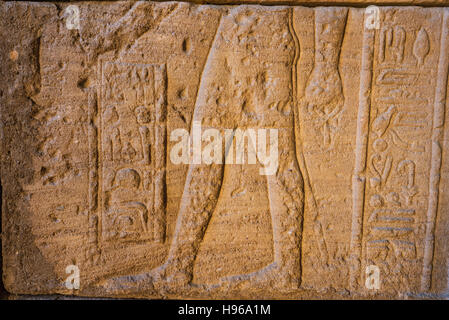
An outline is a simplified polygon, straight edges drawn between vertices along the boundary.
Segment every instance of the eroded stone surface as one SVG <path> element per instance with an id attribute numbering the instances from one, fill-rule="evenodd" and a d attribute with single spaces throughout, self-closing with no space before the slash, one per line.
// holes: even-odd
<path id="1" fill-rule="evenodd" d="M 449 34 L 449 10 L 444 8 L 380 7 L 378 25 L 367 27 L 365 9 L 340 7 L 218 6 L 152 2 L 76 3 L 80 19 L 77 29 L 76 9 L 67 9 L 70 4 L 42 4 L 1 2 L 1 38 L 2 210 L 3 276 L 6 289 L 15 294 L 72 294 L 95 296 L 238 298 L 318 298 L 443 296 L 447 293 L 448 183 L 446 104 Z M 220 129 L 224 140 L 237 148 L 239 135 L 235 131 L 226 139 L 225 130 L 256 130 L 258 141 L 263 141 L 258 129 L 264 129 L 269 142 L 276 131 L 276 170 L 269 173 L 257 154 L 254 165 L 246 153 L 242 164 L 229 164 L 238 152 L 223 147 L 210 164 L 192 159 L 191 164 L 172 161 L 180 145 L 176 130 L 194 133 L 200 123 L 201 130 Z M 73 265 L 80 269 L 80 289 L 66 288 L 67 267 Z M 373 289 L 372 270 L 379 270 L 380 289 Z"/>

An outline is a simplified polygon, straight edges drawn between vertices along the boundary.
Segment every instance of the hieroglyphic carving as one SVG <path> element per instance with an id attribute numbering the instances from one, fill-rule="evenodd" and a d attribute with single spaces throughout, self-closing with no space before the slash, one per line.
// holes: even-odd
<path id="1" fill-rule="evenodd" d="M 380 33 L 379 57 L 379 61 L 382 62 L 389 61 L 402 62 L 404 58 L 405 43 L 406 37 L 405 29 L 400 26 L 395 26 L 393 27 L 389 26 L 383 28 Z"/>
<path id="2" fill-rule="evenodd" d="M 385 10 L 381 28 L 377 33 L 373 30 L 364 30 L 364 51 L 362 55 L 362 67 L 357 138 L 356 163 L 353 182 L 353 224 L 351 245 L 353 262 L 351 273 L 351 286 L 356 286 L 364 266 L 373 264 L 380 267 L 384 279 L 382 285 L 384 290 L 403 292 L 429 288 L 433 246 L 433 232 L 437 207 L 439 172 L 441 161 L 441 150 L 438 145 L 442 135 L 444 108 L 446 93 L 447 61 L 445 57 L 446 31 L 442 34 L 437 82 L 432 80 L 432 62 L 436 64 L 438 57 L 438 26 L 428 24 L 416 27 L 405 18 L 404 10 L 392 11 Z M 431 30 L 437 39 L 430 39 L 426 30 Z M 418 284 L 416 276 L 422 273 L 422 283 Z M 447 28 L 445 10 L 443 28 Z M 430 183 L 429 191 L 421 187 Z M 430 127 L 432 113 L 435 123 Z M 421 244 L 425 239 L 426 245 L 423 249 Z M 421 88 L 419 95 L 415 88 Z"/>
<path id="3" fill-rule="evenodd" d="M 81 295 L 108 295 L 112 292 L 96 286 L 96 281 L 124 275 L 134 287 L 134 296 L 194 297 L 227 295 L 225 285 L 235 286 L 229 296 L 280 297 L 279 291 L 286 290 L 290 298 L 309 296 L 358 297 L 359 292 L 346 288 L 347 262 L 349 179 L 356 122 L 352 110 L 361 71 L 356 164 L 354 171 L 354 226 L 352 236 L 355 281 L 363 290 L 365 267 L 371 264 L 381 267 L 381 290 L 375 292 L 383 297 L 398 297 L 397 292 L 411 292 L 420 295 L 432 286 L 432 294 L 447 288 L 445 232 L 447 224 L 446 199 L 439 203 L 439 174 L 444 179 L 447 169 L 440 169 L 443 144 L 442 134 L 447 72 L 448 20 L 444 8 L 383 8 L 381 29 L 360 33 L 362 8 L 349 8 L 347 26 L 342 30 L 341 61 L 331 66 L 333 82 L 336 69 L 342 86 L 331 104 L 300 105 L 307 89 L 312 92 L 323 84 L 314 72 L 331 59 L 323 39 L 340 29 L 344 9 L 239 6 L 214 8 L 179 5 L 170 19 L 158 20 L 159 3 L 137 12 L 134 5 L 119 4 L 111 11 L 126 14 L 118 22 L 108 16 L 106 29 L 85 18 L 91 32 L 74 33 L 58 28 L 57 15 L 50 25 L 39 29 L 39 45 L 32 55 L 42 84 L 41 93 L 27 98 L 22 108 L 20 73 L 27 75 L 24 47 L 15 46 L 5 67 L 14 85 L 5 89 L 6 108 L 2 114 L 6 159 L 3 173 L 6 232 L 7 283 L 11 290 L 29 290 L 29 283 L 37 283 L 50 294 L 59 288 L 56 282 L 28 281 L 26 275 L 37 274 L 37 280 L 63 278 L 66 262 L 80 264 L 83 276 Z M 169 66 L 170 125 L 188 127 L 194 110 L 194 119 L 219 128 L 268 128 L 279 130 L 281 158 L 276 175 L 253 180 L 251 168 L 192 166 L 184 187 L 186 167 L 170 164 L 169 243 L 162 244 L 156 240 L 164 233 L 163 215 L 155 211 L 164 209 L 164 183 L 159 185 L 158 173 L 165 174 L 165 120 L 157 121 L 157 106 L 148 101 L 155 87 L 165 91 L 164 65 Z M 150 25 L 126 38 L 125 22 L 148 20 Z M 298 110 L 300 115 L 302 137 L 292 133 L 291 120 Z M 87 245 L 88 259 L 97 266 L 87 266 L 78 258 Z M 102 4 L 81 12 L 103 16 Z M 209 264 L 216 277 L 204 277 L 204 265 Z M 157 289 L 165 286 L 175 288 L 173 296 Z M 339 115 L 330 121 L 319 118 L 325 113 Z M 292 10 L 303 23 L 293 27 Z M 116 282 L 112 287 L 118 294 L 125 287 Z M 333 131 L 340 114 L 342 131 Z M 230 267 L 224 271 L 217 270 L 224 260 Z M 26 94 L 35 91 L 25 79 Z M 35 273 L 44 261 L 50 268 Z M 338 23 L 326 25 L 326 19 L 341 19 Z M 98 64 L 97 52 L 106 52 Z M 434 236 L 437 211 L 439 224 Z M 301 68 L 296 68 L 301 53 Z M 224 246 L 232 241 L 239 246 Z M 33 237 L 19 237 L 25 232 Z M 254 246 L 259 241 L 269 245 Z M 244 216 L 251 210 L 260 212 Z M 216 217 L 226 217 L 217 223 Z"/>
<path id="4" fill-rule="evenodd" d="M 98 111 L 100 132 L 98 136 L 99 146 L 99 189 L 98 202 L 100 211 L 98 226 L 102 241 L 137 241 L 141 240 L 163 242 L 165 238 L 166 149 L 166 74 L 165 65 L 130 63 L 101 60 L 101 69 L 102 85 L 99 91 L 100 102 Z"/>
<path id="5" fill-rule="evenodd" d="M 421 284 L 421 290 L 429 290 L 431 287 L 435 238 L 434 234 L 435 230 L 436 218 L 438 207 L 439 193 L 440 173 L 442 161 L 442 150 L 441 146 L 443 137 L 444 121 L 446 105 L 447 89 L 447 80 L 449 69 L 449 58 L 447 54 L 449 51 L 449 13 L 447 9 L 444 9 L 441 32 L 440 53 L 438 64 L 438 69 L 433 112 L 432 135 L 431 139 L 432 143 L 432 153 L 429 184 L 429 195 L 427 212 L 424 257 Z"/>
<path id="6" fill-rule="evenodd" d="M 402 187 L 402 193 L 407 205 L 411 205 L 412 203 L 413 197 L 417 194 L 418 190 L 417 186 L 415 184 L 415 179 L 416 167 L 415 163 L 411 160 L 403 160 L 398 163 L 397 169 L 398 173 L 402 173 L 406 178 L 405 182 L 406 181 Z"/>
<path id="7" fill-rule="evenodd" d="M 95 119 L 97 115 L 98 111 L 97 96 L 95 90 L 90 90 L 88 94 L 88 135 L 89 165 L 88 182 L 89 180 L 88 195 L 89 196 L 88 203 L 88 223 L 89 227 L 88 232 L 88 243 L 86 255 L 86 258 L 90 264 L 95 264 L 99 262 L 100 252 L 99 246 L 98 213 L 97 211 L 98 207 L 98 192 L 99 188 L 98 173 L 98 129 L 95 123 Z"/>

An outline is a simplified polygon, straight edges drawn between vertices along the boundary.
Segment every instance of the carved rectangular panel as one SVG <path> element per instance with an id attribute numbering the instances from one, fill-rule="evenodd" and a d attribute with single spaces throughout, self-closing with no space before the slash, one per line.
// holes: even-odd
<path id="1" fill-rule="evenodd" d="M 99 160 L 99 194 L 100 212 L 99 231 L 102 241 L 150 241 L 163 242 L 165 237 L 165 222 L 166 218 L 165 205 L 166 175 L 166 74 L 164 65 L 158 65 L 101 61 L 100 69 L 102 85 L 99 89 Z"/>
<path id="2" fill-rule="evenodd" d="M 448 61 L 446 57 L 447 35 L 447 14 L 441 11 L 419 12 L 407 8 L 395 10 L 387 10 L 378 30 L 365 30 L 363 60 L 366 66 L 361 76 L 361 102 L 359 107 L 358 158 L 354 180 L 354 202 L 353 241 L 360 241 L 360 245 L 353 243 L 354 254 L 358 255 L 362 262 L 358 272 L 361 280 L 365 278 L 363 271 L 370 265 L 381 266 L 382 273 L 387 275 L 383 283 L 385 290 L 426 290 L 430 288 L 434 243 L 434 232 L 439 192 L 439 179 L 441 163 L 441 141 L 444 122 L 444 101 L 446 96 Z M 366 168 L 363 175 L 359 174 L 362 167 Z"/>

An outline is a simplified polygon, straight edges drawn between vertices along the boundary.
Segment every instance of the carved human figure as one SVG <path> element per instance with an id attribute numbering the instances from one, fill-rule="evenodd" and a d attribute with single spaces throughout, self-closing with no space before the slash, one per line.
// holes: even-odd
<path id="1" fill-rule="evenodd" d="M 245 7 L 231 8 L 221 19 L 204 68 L 192 121 L 201 123 L 203 129 L 273 128 L 278 130 L 278 170 L 271 175 L 266 175 L 272 221 L 274 246 L 274 261 L 269 265 L 253 273 L 233 276 L 222 279 L 220 283 L 222 287 L 234 288 L 243 286 L 273 288 L 281 290 L 291 290 L 299 287 L 301 276 L 301 247 L 304 198 L 303 180 L 296 156 L 294 128 L 292 72 L 295 55 L 295 44 L 289 29 L 289 8 L 261 10 Z M 174 290 L 188 286 L 192 282 L 194 263 L 201 243 L 219 197 L 225 171 L 225 155 L 223 151 L 220 163 L 205 164 L 201 162 L 190 165 L 181 202 L 175 230 L 166 262 L 161 266 L 145 274 L 111 279 L 105 288 L 125 290 Z M 266 34 L 271 34 L 268 47 Z M 278 48 L 275 52 L 272 47 Z"/>
<path id="2" fill-rule="evenodd" d="M 317 121 L 317 126 L 321 132 L 320 143 L 323 149 L 330 149 L 334 145 L 335 135 L 339 128 L 339 120 L 344 103 L 344 98 L 342 84 L 339 69 L 339 61 L 340 53 L 347 17 L 347 8 L 317 8 L 315 11 L 315 47 L 314 66 L 311 74 L 308 79 L 305 91 L 304 102 L 307 111 L 315 117 Z"/>

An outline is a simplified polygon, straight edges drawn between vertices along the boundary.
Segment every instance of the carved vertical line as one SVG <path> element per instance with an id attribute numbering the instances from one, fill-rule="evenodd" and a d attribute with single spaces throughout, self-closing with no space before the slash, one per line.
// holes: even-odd
<path id="1" fill-rule="evenodd" d="M 360 273 L 362 248 L 363 217 L 365 194 L 365 183 L 366 179 L 365 174 L 368 140 L 372 82 L 375 30 L 366 28 L 365 17 L 364 22 L 363 42 L 359 95 L 359 103 L 357 121 L 355 158 L 354 174 L 352 178 L 353 200 L 353 211 L 351 231 L 350 253 L 352 262 L 350 273 L 350 285 L 351 289 L 355 289 L 357 285 L 357 279 Z"/>
<path id="2" fill-rule="evenodd" d="M 88 242 L 89 246 L 88 251 L 88 257 L 91 258 L 93 254 L 92 250 L 99 250 L 99 244 L 98 233 L 99 235 L 98 225 L 99 221 L 97 212 L 98 206 L 98 154 L 97 131 L 97 127 L 95 123 L 95 119 L 98 111 L 97 98 L 95 89 L 90 89 L 88 93 L 88 169 Z"/>
<path id="3" fill-rule="evenodd" d="M 298 67 L 297 65 L 299 60 L 300 54 L 300 45 L 299 40 L 294 27 L 294 8 L 290 8 L 288 11 L 288 26 L 290 34 L 293 38 L 295 51 L 294 52 L 294 57 L 292 67 L 291 79 L 292 87 L 293 111 L 293 129 L 295 141 L 300 139 L 296 128 L 299 127 L 299 112 L 297 112 L 298 104 L 298 97 L 297 99 L 298 90 L 297 77 Z M 303 180 L 305 180 L 308 184 L 308 175 L 301 170 L 302 165 L 301 161 L 298 157 L 298 153 L 296 143 L 294 145 L 296 158 L 297 158 Z M 301 234 L 300 243 L 298 243 L 300 251 L 300 256 L 302 256 L 303 247 L 302 242 L 303 237 L 302 236 L 303 230 L 301 230 Z M 299 262 L 299 269 L 300 281 L 302 282 L 301 276 L 302 277 L 303 264 L 302 259 Z M 303 149 L 301 144 L 300 156 L 303 156 Z M 268 179 L 266 179 L 267 183 L 267 189 L 268 187 Z M 304 221 L 301 227 L 303 229 Z M 313 192 L 311 196 L 313 197 Z M 299 191 L 303 192 L 304 190 Z M 304 211 L 303 214 L 304 217 Z"/>
<path id="4" fill-rule="evenodd" d="M 103 230 L 103 205 L 102 188 L 103 190 L 102 181 L 103 176 L 102 159 L 102 131 L 103 125 L 102 121 L 103 101 L 102 102 L 104 91 L 104 80 L 105 82 L 103 71 L 104 60 L 99 58 L 98 67 L 98 78 L 100 84 L 97 89 L 97 98 L 98 96 L 97 108 L 96 127 L 98 128 L 96 132 L 96 145 L 97 159 L 96 157 L 97 165 L 97 213 L 97 229 L 98 247 L 101 247 L 102 242 Z"/>
<path id="5" fill-rule="evenodd" d="M 155 162 L 156 175 L 154 178 L 155 183 L 154 194 L 154 204 L 156 220 L 155 227 L 155 239 L 159 242 L 164 242 L 166 230 L 166 184 L 167 148 L 166 115 L 167 111 L 166 90 L 167 82 L 166 65 L 162 65 L 155 73 L 155 79 L 154 83 L 158 84 L 156 88 L 156 123 L 155 127 L 156 141 L 156 145 L 159 150 L 155 150 L 156 157 Z"/>
<path id="6" fill-rule="evenodd" d="M 437 81 L 435 94 L 432 133 L 432 142 L 431 163 L 429 183 L 429 197 L 426 221 L 426 229 L 424 253 L 423 269 L 421 281 L 421 289 L 427 291 L 431 288 L 434 251 L 435 226 L 438 207 L 439 194 L 440 172 L 442 160 L 442 153 L 441 142 L 443 137 L 447 84 L 448 70 L 449 64 L 449 57 L 447 53 L 449 52 L 449 11 L 445 8 L 442 26 L 440 45 L 440 52 L 438 66 Z"/>
<path id="7" fill-rule="evenodd" d="M 157 115 L 155 115 L 154 120 L 152 119 L 150 126 L 150 133 L 152 144 L 150 148 L 150 163 L 151 169 L 148 176 L 150 182 L 148 188 L 148 206 L 150 213 L 148 217 L 147 226 L 152 240 L 157 239 L 157 219 L 156 217 L 157 211 L 155 203 L 155 185 L 157 169 L 155 167 L 155 162 L 157 149 L 156 144 L 156 137 Z M 152 81 L 151 88 L 152 96 L 152 100 L 150 103 L 154 104 L 155 107 L 158 102 L 157 95 L 157 86 L 156 81 L 157 66 L 154 65 L 149 68 Z M 157 112 L 158 108 L 154 111 Z"/>

